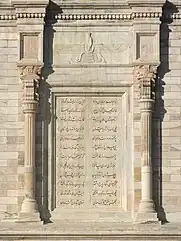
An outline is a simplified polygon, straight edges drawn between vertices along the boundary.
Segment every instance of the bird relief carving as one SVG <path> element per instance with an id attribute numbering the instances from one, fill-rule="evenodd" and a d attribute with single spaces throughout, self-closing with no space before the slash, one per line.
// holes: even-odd
<path id="1" fill-rule="evenodd" d="M 93 40 L 92 33 L 89 33 L 87 36 L 86 43 L 84 45 L 84 51 L 80 53 L 80 54 L 75 60 L 71 60 L 70 63 L 106 63 L 106 62 L 103 56 L 102 57 L 101 49 L 94 46 L 94 42 Z"/>

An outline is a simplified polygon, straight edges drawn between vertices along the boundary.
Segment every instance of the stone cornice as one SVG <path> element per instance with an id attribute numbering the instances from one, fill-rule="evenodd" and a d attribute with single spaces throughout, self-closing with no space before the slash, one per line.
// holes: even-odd
<path id="1" fill-rule="evenodd" d="M 117 3 L 113 4 L 109 3 L 95 3 L 91 4 L 75 3 L 77 4 L 70 3 L 66 3 L 62 2 L 57 8 L 60 8 L 60 13 L 54 12 L 54 9 L 48 8 L 47 16 L 48 20 L 57 20 L 64 21 L 71 20 L 112 20 L 110 21 L 119 20 L 127 20 L 129 21 L 137 19 L 177 19 L 181 19 L 181 12 L 164 14 L 164 16 L 162 12 L 161 6 L 163 6 L 163 2 L 158 0 L 149 1 L 141 3 L 137 0 L 135 1 L 131 0 L 126 3 Z M 27 0 L 25 4 L 24 1 L 18 0 L 13 0 L 11 5 L 0 4 L 0 21 L 4 20 L 6 21 L 10 20 L 29 19 L 43 19 L 46 15 L 45 10 L 48 5 L 48 1 L 38 0 L 36 2 L 32 0 Z"/>
<path id="2" fill-rule="evenodd" d="M 55 19 L 64 20 L 129 20 L 137 18 L 157 18 L 161 17 L 161 13 L 157 12 L 158 13 L 145 13 L 142 12 L 138 13 L 132 13 L 112 14 L 106 13 L 108 14 L 97 14 L 99 13 L 93 14 L 60 14 L 55 16 Z"/>
<path id="3" fill-rule="evenodd" d="M 138 18 L 144 19 L 147 18 L 159 18 L 163 15 L 159 12 L 153 13 L 154 12 L 147 13 L 149 12 L 140 12 L 136 13 L 131 13 L 125 14 L 127 13 L 119 14 L 104 14 L 100 13 L 92 14 L 60 14 L 53 16 L 53 13 L 52 16 L 52 21 L 53 19 L 62 20 L 132 20 Z M 14 14 L 5 14 L 1 15 L 0 13 L 0 20 L 14 20 L 26 18 L 26 19 L 37 18 L 43 18 L 45 17 L 45 13 L 18 13 Z M 181 19 L 181 15 L 180 15 L 176 17 Z"/>
<path id="4" fill-rule="evenodd" d="M 101 14 L 103 13 L 98 13 L 92 14 L 94 13 L 88 14 L 90 13 L 84 14 L 85 13 L 79 14 L 62 14 L 54 15 L 52 12 L 52 18 L 48 20 L 125 20 L 144 19 L 158 19 L 163 16 L 161 12 L 136 12 L 134 13 L 114 13 L 116 14 L 111 13 Z M 44 13 L 32 13 L 25 12 L 27 13 L 22 13 L 4 14 L 0 14 L 0 20 L 9 20 L 28 19 L 41 19 L 45 17 L 47 15 Z M 174 14 L 168 14 L 163 18 L 168 19 L 181 19 L 181 15 L 180 13 L 176 13 Z"/>

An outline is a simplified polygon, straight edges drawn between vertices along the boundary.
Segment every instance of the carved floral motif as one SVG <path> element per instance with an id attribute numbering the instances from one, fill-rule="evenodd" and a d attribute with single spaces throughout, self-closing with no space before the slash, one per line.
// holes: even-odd
<path id="1" fill-rule="evenodd" d="M 21 65 L 19 66 L 20 72 L 20 77 L 21 79 L 32 78 L 32 77 L 37 79 L 41 78 L 40 77 L 42 66 L 36 65 Z"/>
<path id="2" fill-rule="evenodd" d="M 157 66 L 151 65 L 139 65 L 141 66 L 136 66 L 134 70 L 134 76 L 136 80 L 139 84 L 140 92 L 140 98 L 143 99 L 154 99 L 153 87 L 154 87 L 157 70 Z"/>
<path id="3" fill-rule="evenodd" d="M 26 65 L 19 65 L 20 73 L 20 77 L 23 83 L 23 101 L 28 102 L 36 101 L 37 103 L 39 100 L 39 95 L 38 93 L 39 83 L 41 71 L 42 66 L 40 65 L 28 65 L 24 64 Z"/>

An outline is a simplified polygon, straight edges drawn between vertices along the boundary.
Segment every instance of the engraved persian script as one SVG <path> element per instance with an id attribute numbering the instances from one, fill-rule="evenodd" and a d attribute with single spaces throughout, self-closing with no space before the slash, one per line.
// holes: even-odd
<path id="1" fill-rule="evenodd" d="M 63 208 L 89 208 L 94 209 L 99 208 L 115 208 L 121 206 L 121 201 L 120 197 L 121 193 L 120 183 L 121 177 L 121 107 L 121 97 L 105 97 L 89 96 L 87 97 L 59 97 L 57 101 L 57 105 L 56 109 L 57 113 L 56 132 L 56 189 L 56 207 Z"/>

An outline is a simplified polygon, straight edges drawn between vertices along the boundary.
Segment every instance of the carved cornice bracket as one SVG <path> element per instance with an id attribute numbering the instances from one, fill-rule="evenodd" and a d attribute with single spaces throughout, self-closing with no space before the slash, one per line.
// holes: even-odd
<path id="1" fill-rule="evenodd" d="M 135 66 L 134 71 L 134 77 L 136 82 L 139 83 L 140 93 L 140 100 L 142 99 L 153 100 L 155 99 L 154 90 L 155 82 L 157 71 L 157 67 L 158 66 L 154 65 L 144 64 L 146 65 L 141 65 Z"/>

